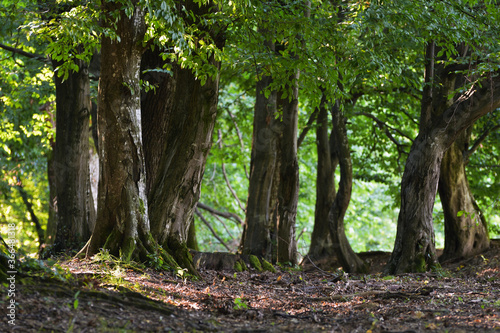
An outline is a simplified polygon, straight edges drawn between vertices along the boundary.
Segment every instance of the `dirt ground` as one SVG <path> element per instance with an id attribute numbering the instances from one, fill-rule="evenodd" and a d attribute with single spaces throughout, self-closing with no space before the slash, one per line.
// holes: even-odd
<path id="1" fill-rule="evenodd" d="M 8 325 L 6 315 L 2 315 L 0 331 L 27 332 L 323 332 L 419 332 L 424 331 L 447 332 L 500 332 L 500 241 L 496 240 L 489 251 L 468 260 L 444 264 L 442 271 L 435 273 L 384 276 L 379 272 L 388 258 L 388 253 L 362 254 L 372 265 L 372 274 L 361 276 L 345 274 L 338 270 L 327 272 L 309 266 L 304 270 L 280 270 L 276 273 L 251 271 L 237 273 L 230 271 L 201 271 L 202 279 L 194 281 L 185 278 L 182 272 L 174 273 L 128 268 L 108 262 L 95 262 L 80 260 L 69 260 L 62 263 L 76 277 L 65 283 L 40 278 L 26 277 L 17 282 L 16 326 Z M 2 290 L 2 313 L 6 310 L 7 296 Z"/>

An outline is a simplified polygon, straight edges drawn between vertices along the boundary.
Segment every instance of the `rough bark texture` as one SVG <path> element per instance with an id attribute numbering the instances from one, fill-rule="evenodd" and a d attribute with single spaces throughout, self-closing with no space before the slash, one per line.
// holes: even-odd
<path id="1" fill-rule="evenodd" d="M 336 255 L 334 249 L 329 229 L 328 215 L 336 196 L 335 181 L 335 171 L 339 162 L 338 157 L 333 148 L 333 133 L 329 139 L 329 129 L 328 112 L 325 98 L 323 98 L 319 110 L 317 118 L 316 139 L 318 159 L 317 166 L 316 193 L 316 201 L 314 226 L 311 238 L 311 243 L 308 255 L 313 260 L 319 260 L 323 258 L 331 258 Z"/>
<path id="2" fill-rule="evenodd" d="M 291 94 L 283 99 L 280 98 L 278 103 L 282 117 L 281 121 L 280 156 L 280 171 L 278 195 L 278 215 L 277 226 L 278 230 L 277 247 L 277 262 L 297 264 L 297 248 L 295 236 L 295 226 L 297 210 L 299 189 L 299 169 L 297 156 L 298 118 L 298 86 L 299 72 L 297 69 L 294 75 L 290 78 L 289 85 Z"/>
<path id="3" fill-rule="evenodd" d="M 199 199 L 201 182 L 205 169 L 206 160 L 212 144 L 212 137 L 217 108 L 219 76 L 211 77 L 203 84 L 190 69 L 182 68 L 178 63 L 172 63 L 173 77 L 159 77 L 160 83 L 156 97 L 149 97 L 143 101 L 145 134 L 146 166 L 151 178 L 148 184 L 149 213 L 152 233 L 159 244 L 166 249 L 179 252 L 181 257 L 189 258 L 186 245 L 189 227 L 192 222 L 194 210 Z M 211 12 L 216 8 L 211 4 L 201 6 L 193 1 L 184 1 L 183 6 L 197 17 Z M 199 29 L 211 35 L 218 47 L 223 47 L 224 40 L 215 26 L 205 26 L 199 22 Z M 218 70 L 221 62 L 216 61 L 213 56 L 208 56 L 208 62 Z M 185 261 L 174 255 L 181 265 L 190 266 L 190 260 Z M 190 18 L 186 18 L 187 23 L 195 23 L 189 22 Z"/>
<path id="4" fill-rule="evenodd" d="M 465 153 L 468 148 L 468 143 L 470 136 L 470 130 L 462 133 L 446 152 L 441 163 L 441 171 L 439 181 L 438 189 L 444 213 L 445 231 L 445 246 L 440 261 L 444 261 L 452 259 L 464 259 L 480 253 L 489 247 L 489 239 L 486 221 L 481 211 L 475 201 L 470 189 L 466 174 L 466 160 Z M 463 213 L 459 216 L 459 212 Z"/>
<path id="5" fill-rule="evenodd" d="M 101 247 L 124 260 L 138 259 L 147 261 L 147 255 L 156 251 L 155 244 L 150 232 L 148 216 L 148 205 L 145 188 L 145 167 L 142 146 L 139 76 L 142 50 L 140 45 L 145 29 L 143 12 L 134 1 L 135 7 L 132 16 L 128 17 L 121 8 L 122 4 L 111 2 L 103 2 L 103 25 L 109 28 L 111 17 L 115 14 L 119 15 L 116 32 L 121 41 L 103 36 L 101 50 L 101 73 L 99 85 L 98 114 L 100 171 L 97 222 L 86 254 L 96 254 Z"/>
<path id="6" fill-rule="evenodd" d="M 345 121 L 340 109 L 338 100 L 334 106 L 332 111 L 333 125 L 333 136 L 335 144 L 334 148 L 339 158 L 340 174 L 340 179 L 339 188 L 330 210 L 328 218 L 331 236 L 334 248 L 338 258 L 346 272 L 357 273 L 365 273 L 369 270 L 366 264 L 352 249 L 345 233 L 344 222 L 344 217 L 350 201 L 352 189 L 352 165 Z"/>
<path id="7" fill-rule="evenodd" d="M 434 236 L 432 221 L 432 212 L 439 179 L 441 162 L 445 152 L 460 135 L 479 118 L 483 116 L 500 106 L 500 76 L 491 75 L 479 78 L 482 82 L 482 86 L 474 85 L 465 92 L 456 96 L 452 100 L 448 101 L 448 92 L 459 87 L 463 83 L 456 80 L 447 69 L 434 64 L 434 56 L 436 52 L 433 43 L 429 43 L 427 50 L 426 83 L 423 94 L 419 134 L 413 144 L 406 163 L 401 185 L 401 206 L 394 249 L 385 271 L 392 274 L 397 273 L 423 271 L 434 268 L 438 263 L 435 255 Z"/>
<path id="8" fill-rule="evenodd" d="M 57 221 L 56 233 L 52 252 L 59 252 L 77 250 L 88 240 L 95 222 L 95 211 L 91 201 L 89 166 L 89 118 L 91 106 L 90 99 L 90 83 L 86 66 L 81 60 L 78 64 L 80 68 L 80 72 L 70 72 L 66 80 L 55 75 L 56 95 L 56 138 L 53 165 L 53 174 L 55 178 Z M 53 66 L 56 68 L 63 63 L 53 61 Z"/>
<path id="9" fill-rule="evenodd" d="M 275 91 L 271 91 L 268 97 L 263 93 L 273 80 L 268 76 L 264 76 L 257 82 L 256 91 L 256 101 L 254 110 L 253 137 L 249 185 L 246 213 L 246 218 L 242 237 L 241 250 L 243 254 L 251 254 L 261 256 L 271 261 L 277 260 L 273 253 L 276 245 L 273 241 L 276 235 L 273 211 L 277 200 L 277 184 L 276 179 L 279 175 L 277 164 L 279 126 L 276 121 L 276 101 L 277 95 Z"/>

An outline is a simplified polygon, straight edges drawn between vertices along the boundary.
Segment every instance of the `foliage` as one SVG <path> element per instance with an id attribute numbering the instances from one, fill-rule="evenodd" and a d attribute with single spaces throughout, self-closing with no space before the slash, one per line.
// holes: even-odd
<path id="1" fill-rule="evenodd" d="M 431 40 L 437 42 L 444 63 L 455 66 L 471 75 L 498 70 L 500 49 L 498 40 L 499 10 L 494 2 L 466 0 L 416 2 L 407 0 L 360 2 L 333 2 L 311 1 L 309 9 L 303 1 L 217 1 L 217 10 L 197 17 L 191 9 L 181 8 L 172 0 L 143 2 L 148 26 L 144 42 L 144 47 L 161 47 L 164 57 L 192 70 L 202 82 L 217 73 L 207 60 L 212 55 L 222 60 L 218 113 L 212 148 L 207 162 L 200 201 L 218 210 L 235 213 L 243 220 L 248 187 L 256 79 L 265 74 L 273 76 L 273 89 L 279 89 L 286 95 L 287 82 L 293 70 L 300 69 L 299 132 L 304 131 L 323 89 L 331 101 L 340 100 L 346 119 L 353 161 L 354 183 L 351 203 L 346 216 L 346 232 L 355 251 L 391 250 L 400 200 L 400 181 L 410 146 L 418 133 L 421 93 L 423 87 L 424 45 Z M 101 31 L 99 24 L 99 1 L 2 1 L 0 8 L 0 44 L 11 46 L 31 54 L 34 59 L 0 48 L 0 166 L 0 232 L 4 234 L 7 223 L 16 222 L 19 245 L 29 252 L 37 251 L 36 235 L 25 206 L 14 186 L 21 184 L 31 198 L 37 216 L 45 227 L 48 216 L 47 160 L 50 156 L 54 137 L 54 98 L 53 71 L 47 62 L 47 54 L 64 64 L 55 72 L 64 77 L 71 70 L 78 70 L 75 60 L 89 61 L 98 49 L 101 35 L 113 36 L 113 30 Z M 500 114 L 498 110 L 477 121 L 473 128 L 471 145 L 486 132 L 491 131 L 470 158 L 467 171 L 473 194 L 488 221 L 492 238 L 500 236 L 500 181 L 499 166 Z M 314 220 L 316 163 L 315 135 L 312 127 L 299 148 L 300 189 L 296 227 L 300 254 L 307 253 Z M 206 218 L 225 242 L 236 252 L 243 227 L 234 219 L 221 220 L 207 213 Z M 196 220 L 198 240 L 203 250 L 223 250 L 204 226 Z M 205 26 L 226 28 L 226 44 L 223 49 L 214 38 L 219 32 L 203 33 Z M 442 215 L 438 202 L 434 211 L 437 243 L 442 246 Z M 471 58 L 456 55 L 456 45 L 463 42 L 469 44 Z M 161 256 L 151 255 L 151 264 L 158 268 L 166 266 Z M 477 60 L 481 64 L 473 72 L 464 64 Z M 277 53 L 266 47 L 266 40 L 277 44 Z M 154 70 L 169 72 L 168 68 Z"/>
<path id="2" fill-rule="evenodd" d="M 8 223 L 16 223 L 16 238 L 20 246 L 27 252 L 32 253 L 37 251 L 39 244 L 35 244 L 38 238 L 29 214 L 16 186 L 21 186 L 27 192 L 36 215 L 43 226 L 46 222 L 48 209 L 47 160 L 50 154 L 54 135 L 53 131 L 54 115 L 53 105 L 55 98 L 53 91 L 52 72 L 46 63 L 39 59 L 28 57 L 0 48 L 0 113 L 0 233 L 5 234 Z M 30 22 L 33 17 L 34 4 L 30 2 L 15 2 L 3 1 L 0 16 L 2 23 L 0 30 L 0 44 L 20 49 L 34 56 L 42 50 L 39 44 L 30 39 L 28 30 L 18 27 Z"/>

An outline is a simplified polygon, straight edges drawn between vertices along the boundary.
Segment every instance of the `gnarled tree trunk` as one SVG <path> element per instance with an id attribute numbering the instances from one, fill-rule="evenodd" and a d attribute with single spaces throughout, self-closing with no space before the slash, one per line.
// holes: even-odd
<path id="1" fill-rule="evenodd" d="M 156 79 L 159 84 L 157 91 L 145 94 L 143 99 L 144 135 L 146 166 L 150 177 L 147 186 L 149 205 L 149 214 L 152 232 L 159 245 L 173 253 L 180 266 L 192 268 L 191 260 L 186 247 L 189 227 L 193 220 L 193 214 L 200 195 L 200 188 L 208 154 L 212 144 L 212 137 L 217 111 L 219 74 L 220 62 L 210 55 L 207 62 L 216 68 L 218 74 L 214 77 L 209 77 L 204 84 L 190 69 L 181 67 L 177 62 L 172 64 L 173 76 L 166 73 L 147 79 Z M 196 16 L 202 16 L 217 9 L 213 4 L 200 5 L 194 1 L 184 1 L 184 7 Z M 199 24 L 198 28 L 210 34 L 219 48 L 225 43 L 221 33 L 216 27 Z M 146 66 L 150 68 L 159 67 L 163 64 L 158 50 L 146 56 Z M 191 24 L 195 23 L 188 17 L 186 21 Z"/>
<path id="2" fill-rule="evenodd" d="M 114 18 L 117 14 L 116 33 L 119 39 L 104 36 L 102 40 L 101 53 L 101 73 L 99 85 L 98 114 L 100 171 L 98 195 L 97 223 L 87 248 L 87 254 L 95 254 L 102 248 L 126 261 L 132 259 L 146 261 L 149 253 L 157 253 L 156 245 L 151 235 L 148 214 L 148 202 L 146 196 L 146 178 L 142 142 L 139 76 L 142 51 L 141 44 L 145 30 L 144 14 L 137 1 L 133 1 L 134 11 L 130 17 L 126 15 L 120 3 L 108 1 L 102 3 L 103 15 L 103 24 L 105 28 L 113 28 Z"/>
<path id="3" fill-rule="evenodd" d="M 486 221 L 471 192 L 467 178 L 466 171 L 466 156 L 470 135 L 470 127 L 469 130 L 461 134 L 446 152 L 441 163 L 441 171 L 439 181 L 438 189 L 444 213 L 445 233 L 445 246 L 440 261 L 444 261 L 452 259 L 461 259 L 469 257 L 482 252 L 489 247 L 489 239 Z"/>
<path id="4" fill-rule="evenodd" d="M 344 222 L 344 217 L 350 201 L 352 189 L 352 163 L 350 155 L 350 149 L 348 141 L 345 119 L 341 112 L 338 100 L 332 108 L 333 136 L 333 140 L 336 144 L 330 148 L 335 150 L 339 160 L 340 172 L 340 179 L 339 188 L 330 210 L 328 218 L 333 247 L 342 266 L 345 271 L 355 273 L 366 273 L 368 268 L 365 262 L 357 256 L 357 255 L 352 249 L 345 233 Z"/>
<path id="5" fill-rule="evenodd" d="M 431 269 L 438 264 L 435 252 L 434 235 L 432 220 L 432 211 L 439 181 L 441 162 L 446 151 L 461 134 L 478 119 L 500 106 L 500 96 L 498 92 L 500 88 L 500 79 L 498 75 L 490 75 L 478 78 L 482 83 L 481 87 L 477 84 L 450 100 L 447 93 L 463 86 L 463 80 L 457 80 L 454 73 L 441 65 L 434 65 L 436 51 L 433 43 L 428 44 L 426 57 L 430 61 L 426 66 L 426 83 L 423 94 L 419 134 L 412 145 L 406 164 L 401 186 L 401 206 L 394 249 L 385 271 L 391 274 L 409 272 L 419 272 Z"/>

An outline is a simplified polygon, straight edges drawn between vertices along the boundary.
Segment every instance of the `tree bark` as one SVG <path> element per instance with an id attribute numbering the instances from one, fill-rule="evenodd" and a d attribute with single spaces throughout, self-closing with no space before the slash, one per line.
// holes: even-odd
<path id="1" fill-rule="evenodd" d="M 345 234 L 344 219 L 350 200 L 352 191 L 352 164 L 344 116 L 342 115 L 338 100 L 332 108 L 333 126 L 333 136 L 335 144 L 334 148 L 339 159 L 340 173 L 340 179 L 339 188 L 330 210 L 328 218 L 331 236 L 334 248 L 338 258 L 344 270 L 351 273 L 367 273 L 368 268 L 365 262 L 353 251 Z"/>
<path id="2" fill-rule="evenodd" d="M 209 77 L 203 85 L 199 79 L 189 68 L 183 68 L 177 63 L 172 64 L 173 77 L 165 74 L 157 78 L 160 83 L 155 97 L 153 92 L 147 94 L 147 98 L 143 99 L 144 133 L 146 164 L 150 177 L 147 187 L 150 205 L 149 210 L 152 232 L 159 245 L 174 252 L 174 256 L 182 267 L 192 267 L 192 263 L 186 247 L 189 227 L 193 220 L 193 214 L 200 195 L 200 187 L 205 168 L 206 160 L 212 144 L 212 137 L 217 111 L 219 74 L 220 62 L 212 55 L 208 57 L 208 65 L 215 67 L 217 72 L 216 77 Z M 184 1 L 184 6 L 187 11 L 191 11 L 197 17 L 213 12 L 217 8 L 212 4 L 200 5 L 194 1 Z M 199 29 L 211 35 L 217 46 L 221 48 L 225 41 L 217 27 L 204 25 L 196 22 Z M 152 54 L 151 64 L 161 64 L 160 54 Z M 191 19 L 187 16 L 186 21 L 192 25 Z"/>
<path id="3" fill-rule="evenodd" d="M 277 180 L 279 176 L 277 160 L 278 148 L 279 125 L 276 120 L 276 108 L 277 92 L 272 90 L 266 98 L 265 92 L 272 82 L 271 76 L 263 76 L 256 84 L 256 99 L 254 111 L 253 134 L 249 186 L 246 213 L 246 218 L 240 247 L 243 254 L 251 254 L 261 256 L 267 260 L 273 262 L 277 259 L 274 254 L 276 246 L 273 242 L 276 238 L 275 224 L 273 220 L 273 213 L 277 198 Z M 274 44 L 268 44 L 271 50 L 274 51 Z"/>
<path id="4" fill-rule="evenodd" d="M 104 36 L 102 40 L 101 53 L 101 73 L 99 85 L 98 108 L 100 175 L 98 194 L 98 202 L 97 223 L 88 246 L 87 255 L 96 254 L 102 247 L 125 261 L 133 259 L 145 261 L 150 253 L 157 253 L 156 245 L 151 235 L 148 214 L 148 201 L 146 196 L 145 169 L 142 140 L 139 76 L 142 51 L 141 44 L 145 30 L 144 14 L 137 1 L 133 1 L 134 10 L 130 18 L 126 15 L 120 3 L 105 1 L 102 5 L 104 28 L 113 28 L 112 18 L 117 14 L 116 33 L 119 39 Z"/>
<path id="5" fill-rule="evenodd" d="M 76 61 L 80 68 L 79 72 L 70 72 L 66 79 L 55 75 L 56 95 L 56 138 L 53 163 L 56 193 L 57 225 L 53 248 L 51 252 L 55 253 L 78 250 L 89 238 L 95 222 L 95 211 L 91 199 L 89 164 L 89 118 L 91 106 L 90 99 L 90 83 L 86 64 L 81 61 Z M 53 60 L 53 68 L 59 67 L 63 63 Z"/>
<path id="6" fill-rule="evenodd" d="M 467 178 L 466 171 L 466 162 L 465 152 L 467 152 L 471 132 L 469 127 L 469 130 L 462 133 L 446 152 L 441 163 L 441 171 L 439 180 L 438 189 L 444 213 L 445 233 L 445 246 L 442 256 L 439 258 L 441 262 L 452 259 L 461 259 L 470 257 L 483 251 L 489 247 L 489 239 L 486 221 L 471 192 Z"/>
<path id="7" fill-rule="evenodd" d="M 426 83 L 422 100 L 421 118 L 419 133 L 412 146 L 406 164 L 401 185 L 401 206 L 394 249 L 386 268 L 386 273 L 395 274 L 409 272 L 421 272 L 436 267 L 438 263 L 436 258 L 432 220 L 432 211 L 439 181 L 441 162 L 446 151 L 459 136 L 478 119 L 500 106 L 500 96 L 498 92 L 500 88 L 500 77 L 494 73 L 477 78 L 482 84 L 476 84 L 449 100 L 448 92 L 460 87 L 464 83 L 451 76 L 447 69 L 434 64 L 435 47 L 430 43 L 427 48 Z"/>
<path id="8" fill-rule="evenodd" d="M 316 191 L 316 196 L 315 215 L 313 231 L 311 237 L 311 243 L 308 255 L 315 261 L 325 258 L 331 258 L 336 255 L 329 229 L 329 223 L 328 216 L 331 208 L 336 196 L 335 181 L 335 171 L 339 162 L 338 157 L 333 149 L 333 131 L 329 138 L 329 126 L 327 105 L 326 98 L 323 96 L 319 109 L 317 120 L 316 135 L 317 153 L 318 157 L 317 166 Z"/>
<path id="9" fill-rule="evenodd" d="M 278 231 L 277 246 L 277 262 L 297 264 L 297 248 L 295 236 L 295 226 L 297 210 L 299 189 L 299 169 L 297 155 L 298 121 L 298 87 L 299 71 L 295 69 L 295 73 L 290 78 L 290 82 L 287 86 L 290 90 L 290 95 L 285 98 L 279 98 L 279 106 L 282 116 L 281 122 L 280 151 L 279 160 L 280 158 L 278 200 L 278 214 L 277 227 Z"/>

